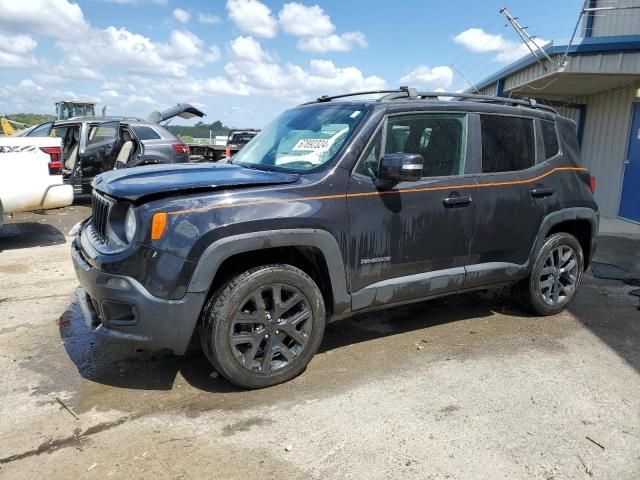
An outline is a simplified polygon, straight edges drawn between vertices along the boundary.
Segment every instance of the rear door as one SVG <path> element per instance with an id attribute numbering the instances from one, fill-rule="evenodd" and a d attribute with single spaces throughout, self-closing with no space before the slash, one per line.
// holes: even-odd
<path id="1" fill-rule="evenodd" d="M 543 149 L 537 147 L 535 120 L 530 118 L 495 114 L 480 114 L 482 156 L 481 169 L 478 178 L 476 217 L 465 288 L 472 288 L 509 280 L 511 275 L 518 274 L 518 268 L 525 265 L 546 212 L 553 207 L 555 200 L 549 177 L 542 177 L 550 168 L 547 162 L 536 164 L 538 154 L 543 155 Z"/>
<path id="2" fill-rule="evenodd" d="M 73 177 L 77 180 L 79 176 L 84 184 L 90 183 L 94 176 L 106 171 L 113 169 L 120 145 L 120 124 L 117 120 L 98 124 L 83 124 L 81 131 L 81 137 L 79 155 L 79 160 L 73 173 Z"/>

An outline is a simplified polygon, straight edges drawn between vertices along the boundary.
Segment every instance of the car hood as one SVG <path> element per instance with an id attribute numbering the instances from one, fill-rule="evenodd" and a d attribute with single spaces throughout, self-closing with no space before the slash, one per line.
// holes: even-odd
<path id="1" fill-rule="evenodd" d="M 300 175 L 251 169 L 230 164 L 166 164 L 114 170 L 101 174 L 94 179 L 93 187 L 106 194 L 115 197 L 135 201 L 148 196 L 167 195 L 182 192 L 223 189 L 234 187 L 270 185 L 292 183 L 299 179 Z"/>

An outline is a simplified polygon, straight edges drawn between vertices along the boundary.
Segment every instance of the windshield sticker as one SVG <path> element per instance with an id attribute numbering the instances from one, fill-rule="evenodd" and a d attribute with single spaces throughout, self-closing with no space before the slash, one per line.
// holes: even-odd
<path id="1" fill-rule="evenodd" d="M 326 151 L 330 146 L 330 139 L 317 139 L 310 138 L 299 140 L 293 148 L 292 151 L 298 151 L 302 150 L 307 151 Z"/>
<path id="2" fill-rule="evenodd" d="M 356 110 L 356 111 L 353 112 L 350 116 L 350 118 L 356 118 L 361 112 Z"/>

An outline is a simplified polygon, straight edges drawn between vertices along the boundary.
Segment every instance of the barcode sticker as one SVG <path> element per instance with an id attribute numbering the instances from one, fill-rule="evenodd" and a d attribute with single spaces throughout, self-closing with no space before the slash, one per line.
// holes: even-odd
<path id="1" fill-rule="evenodd" d="M 323 151 L 328 149 L 330 145 L 330 139 L 303 139 L 299 140 L 292 150 L 295 151 L 303 150 L 304 151 Z"/>

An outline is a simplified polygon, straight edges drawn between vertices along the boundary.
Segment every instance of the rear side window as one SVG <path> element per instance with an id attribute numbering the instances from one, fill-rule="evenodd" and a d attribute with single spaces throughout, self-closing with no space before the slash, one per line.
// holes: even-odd
<path id="1" fill-rule="evenodd" d="M 157 134 L 153 129 L 149 127 L 139 126 L 132 126 L 133 129 L 136 136 L 139 140 L 152 140 L 161 139 L 160 135 Z"/>
<path id="2" fill-rule="evenodd" d="M 495 115 L 481 115 L 482 145 L 482 173 L 488 173 L 523 170 L 529 168 L 535 164 L 535 150 L 533 120 L 524 118 Z"/>
<path id="3" fill-rule="evenodd" d="M 541 120 L 541 127 L 545 151 L 545 158 L 547 159 L 551 158 L 559 153 L 559 145 L 555 126 L 555 122 Z"/>

